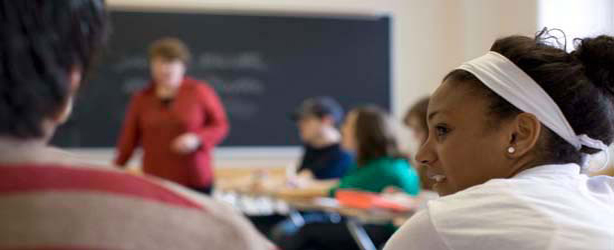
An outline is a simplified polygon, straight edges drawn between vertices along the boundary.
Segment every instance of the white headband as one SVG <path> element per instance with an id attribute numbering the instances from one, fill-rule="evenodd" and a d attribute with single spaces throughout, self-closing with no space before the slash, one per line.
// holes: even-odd
<path id="1" fill-rule="evenodd" d="M 604 167 L 609 160 L 608 147 L 602 141 L 590 138 L 585 134 L 577 135 L 558 106 L 546 92 L 529 76 L 503 55 L 491 51 L 485 55 L 464 63 L 458 68 L 469 72 L 479 79 L 483 84 L 513 105 L 523 111 L 535 115 L 541 123 L 572 145 L 578 150 L 583 146 L 602 150 L 606 155 L 606 161 Z"/>

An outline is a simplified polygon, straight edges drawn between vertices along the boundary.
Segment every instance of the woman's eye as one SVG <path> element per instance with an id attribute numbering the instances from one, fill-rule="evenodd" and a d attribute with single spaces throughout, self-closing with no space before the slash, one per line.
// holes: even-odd
<path id="1" fill-rule="evenodd" d="M 435 129 L 436 135 L 440 137 L 443 136 L 445 136 L 449 131 L 449 129 L 443 126 L 436 126 Z"/>

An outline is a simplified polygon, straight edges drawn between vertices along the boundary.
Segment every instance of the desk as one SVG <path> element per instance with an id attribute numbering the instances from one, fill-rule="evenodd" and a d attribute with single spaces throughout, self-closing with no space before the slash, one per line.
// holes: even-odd
<path id="1" fill-rule="evenodd" d="M 346 217 L 345 224 L 357 244 L 361 250 L 376 250 L 377 248 L 373 243 L 371 239 L 366 232 L 363 225 L 368 224 L 388 224 L 393 220 L 400 217 L 405 218 L 409 218 L 414 212 L 396 212 L 388 210 L 369 210 L 347 207 L 345 207 L 337 203 L 335 199 L 331 198 L 316 198 L 311 200 L 293 200 L 285 199 L 289 206 L 298 211 L 319 211 L 334 212 Z"/>
<path id="2" fill-rule="evenodd" d="M 285 178 L 270 178 L 264 183 L 255 186 L 252 178 L 243 178 L 230 181 L 222 182 L 216 189 L 223 192 L 232 192 L 241 195 L 255 197 L 267 197 L 284 202 L 289 207 L 288 216 L 298 225 L 302 224 L 302 217 L 299 212 L 302 211 L 321 211 L 334 213 L 338 213 L 346 218 L 345 223 L 353 238 L 361 250 L 373 250 L 377 249 L 366 232 L 363 225 L 368 224 L 387 224 L 397 218 L 409 218 L 414 212 L 397 212 L 389 210 L 379 209 L 371 209 L 367 210 L 343 206 L 338 203 L 336 199 L 323 197 L 302 199 L 298 198 L 291 198 L 280 196 L 278 194 L 279 189 L 285 185 Z"/>

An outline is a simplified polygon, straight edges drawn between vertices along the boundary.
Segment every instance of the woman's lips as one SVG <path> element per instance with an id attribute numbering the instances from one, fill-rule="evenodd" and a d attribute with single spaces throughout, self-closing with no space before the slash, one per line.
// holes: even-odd
<path id="1" fill-rule="evenodd" d="M 443 175 L 435 174 L 437 175 L 433 175 L 429 177 L 429 178 L 433 180 L 437 183 L 440 183 L 445 181 L 447 176 Z"/>

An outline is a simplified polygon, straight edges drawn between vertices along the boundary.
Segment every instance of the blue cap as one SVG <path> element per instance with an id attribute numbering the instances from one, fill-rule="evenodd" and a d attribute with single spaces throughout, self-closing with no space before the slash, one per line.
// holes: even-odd
<path id="1" fill-rule="evenodd" d="M 292 113 L 291 118 L 296 121 L 303 117 L 311 115 L 321 118 L 328 115 L 332 117 L 335 123 L 335 124 L 339 124 L 343 119 L 344 113 L 343 109 L 336 100 L 330 97 L 324 96 L 319 97 L 315 97 L 304 100 L 298 108 Z"/>

